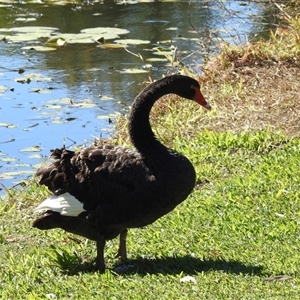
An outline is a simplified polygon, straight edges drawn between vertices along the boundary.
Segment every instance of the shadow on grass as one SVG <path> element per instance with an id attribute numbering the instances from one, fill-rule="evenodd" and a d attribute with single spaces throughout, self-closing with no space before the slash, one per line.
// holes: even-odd
<path id="1" fill-rule="evenodd" d="M 189 256 L 185 256 L 181 257 L 169 257 L 149 259 L 145 258 L 139 258 L 134 260 L 130 260 L 125 263 L 120 264 L 114 267 L 113 270 L 120 275 L 125 274 L 138 274 L 142 275 L 151 274 L 178 274 L 182 273 L 190 275 L 196 274 L 200 272 L 217 271 L 221 271 L 233 274 L 247 274 L 260 275 L 262 272 L 262 267 L 247 265 L 237 261 L 228 261 L 221 259 L 214 260 L 210 259 L 206 260 Z"/>
<path id="2" fill-rule="evenodd" d="M 111 271 L 120 275 L 138 274 L 142 276 L 149 274 L 178 274 L 182 273 L 190 275 L 196 274 L 200 272 L 219 271 L 232 274 L 262 275 L 262 267 L 250 265 L 246 265 L 238 261 L 227 261 L 223 259 L 217 259 L 215 260 L 211 259 L 205 260 L 189 256 L 184 256 L 182 257 L 170 257 L 147 259 L 149 258 L 139 258 L 125 261 L 113 267 Z M 75 275 L 79 273 L 83 273 L 96 272 L 95 264 L 91 262 L 87 263 L 83 263 L 75 258 L 69 259 L 64 258 L 63 262 L 61 259 L 57 261 L 65 273 L 69 275 Z"/>

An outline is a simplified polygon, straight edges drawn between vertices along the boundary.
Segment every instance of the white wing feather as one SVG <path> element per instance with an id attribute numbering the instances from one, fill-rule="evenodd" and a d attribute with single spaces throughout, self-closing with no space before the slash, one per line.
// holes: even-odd
<path id="1" fill-rule="evenodd" d="M 41 213 L 46 211 L 49 210 L 57 212 L 65 216 L 77 216 L 84 211 L 82 203 L 69 193 L 65 193 L 58 196 L 53 195 L 44 200 L 39 206 L 34 209 L 34 213 Z"/>

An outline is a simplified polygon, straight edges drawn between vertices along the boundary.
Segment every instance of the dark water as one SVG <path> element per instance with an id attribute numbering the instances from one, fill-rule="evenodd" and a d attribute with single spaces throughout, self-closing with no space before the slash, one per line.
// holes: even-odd
<path id="1" fill-rule="evenodd" d="M 0 182 L 7 187 L 31 177 L 37 166 L 49 153 L 50 149 L 64 145 L 72 147 L 90 143 L 94 137 L 111 135 L 112 123 L 117 113 L 124 113 L 149 76 L 154 79 L 177 70 L 176 66 L 167 61 L 165 56 L 158 53 L 155 47 L 161 47 L 160 51 L 166 51 L 173 57 L 176 46 L 176 60 L 184 63 L 195 73 L 201 73 L 201 65 L 205 57 L 214 54 L 223 41 L 239 44 L 267 34 L 275 21 L 267 4 L 244 1 L 193 1 L 191 5 L 186 1 L 163 2 L 153 1 L 130 4 L 126 1 L 77 1 L 77 5 L 56 1 L 34 3 L 30 1 L 7 4 L 12 1 L 0 1 L 0 98 Z M 48 37 L 28 42 L 10 42 L 4 29 L 9 27 L 48 26 L 57 28 L 56 32 L 65 33 L 79 33 L 81 29 L 99 27 L 115 27 L 127 29 L 129 33 L 119 37 L 123 38 L 147 40 L 148 44 L 128 46 L 129 53 L 123 49 L 105 50 L 96 47 L 98 43 L 88 44 L 70 44 L 50 52 L 41 52 L 21 48 L 30 45 L 44 45 Z M 19 83 L 17 78 L 32 78 L 29 83 Z M 5 190 L 0 185 L 0 195 Z M 20 68 L 24 70 L 22 74 L 17 73 Z M 137 71 L 128 72 L 132 68 Z"/>

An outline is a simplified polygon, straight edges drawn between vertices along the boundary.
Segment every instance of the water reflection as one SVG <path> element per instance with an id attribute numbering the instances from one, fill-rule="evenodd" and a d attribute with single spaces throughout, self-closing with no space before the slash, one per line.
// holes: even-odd
<path id="1" fill-rule="evenodd" d="M 154 60 L 165 57 L 156 53 L 155 47 L 165 47 L 172 53 L 176 46 L 179 61 L 181 60 L 196 72 L 200 71 L 198 67 L 203 61 L 203 57 L 215 51 L 219 43 L 225 41 L 233 43 L 242 43 L 258 34 L 263 34 L 269 30 L 270 25 L 265 23 L 265 18 L 270 18 L 265 4 L 240 1 L 230 1 L 222 2 L 213 1 L 193 1 L 190 7 L 189 1 L 151 1 L 128 5 L 129 1 L 83 1 L 79 4 L 51 5 L 50 3 L 62 4 L 58 1 L 48 1 L 37 3 L 28 1 L 24 4 L 17 3 L 6 5 L 12 1 L 0 1 L 7 6 L 0 7 L 0 28 L 8 28 L 26 26 L 49 26 L 57 28 L 60 33 L 79 33 L 83 28 L 104 27 L 119 27 L 131 31 L 124 38 L 150 40 L 149 45 L 134 45 L 127 47 L 131 52 L 141 56 L 136 56 L 122 49 L 112 50 L 97 49 L 96 44 L 70 44 L 51 52 L 40 52 L 21 49 L 26 44 L 46 43 L 47 37 L 34 42 L 14 43 L 6 43 L 6 33 L 0 32 L 0 80 L 0 125 L 0 180 L 5 186 L 9 186 L 32 173 L 35 165 L 40 163 L 42 157 L 48 156 L 50 148 L 62 146 L 65 140 L 66 145 L 89 143 L 93 136 L 106 136 L 107 129 L 111 129 L 108 118 L 111 113 L 126 111 L 135 95 L 140 91 L 142 85 L 149 77 L 158 78 L 164 73 L 176 71 L 165 61 Z M 32 73 L 41 74 L 42 80 L 23 84 L 17 83 L 14 79 Z M 151 64 L 146 73 L 125 73 L 121 72 L 133 67 L 144 70 L 146 64 Z M 96 104 L 94 108 L 78 107 L 71 104 L 91 102 Z M 35 152 L 20 152 L 36 145 Z M 26 72 L 21 75 L 17 72 L 20 67 Z M 44 80 L 51 77 L 51 81 Z"/>

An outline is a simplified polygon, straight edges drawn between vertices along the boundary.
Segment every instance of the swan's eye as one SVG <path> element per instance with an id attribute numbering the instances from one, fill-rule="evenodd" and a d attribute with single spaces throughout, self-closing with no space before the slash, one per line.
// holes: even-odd
<path id="1" fill-rule="evenodd" d="M 193 90 L 194 96 L 197 94 L 200 89 L 200 88 L 194 85 L 192 85 L 189 87 Z"/>
<path id="2" fill-rule="evenodd" d="M 190 86 L 192 90 L 193 89 L 196 93 L 197 89 L 198 91 L 199 89 L 200 88 L 193 85 Z"/>

